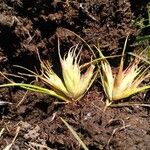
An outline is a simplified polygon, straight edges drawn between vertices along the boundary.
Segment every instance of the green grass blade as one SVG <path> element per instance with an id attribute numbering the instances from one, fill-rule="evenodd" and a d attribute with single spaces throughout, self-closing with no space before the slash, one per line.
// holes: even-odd
<path id="1" fill-rule="evenodd" d="M 113 56 L 104 56 L 101 58 L 97 58 L 93 60 L 91 60 L 91 61 L 84 64 L 79 67 L 82 68 L 89 66 L 89 65 L 99 63 L 97 62 L 102 61 L 106 59 L 107 59 L 111 58 L 109 59 L 117 57 L 122 57 L 122 55 L 117 55 Z"/>
<path id="2" fill-rule="evenodd" d="M 148 60 L 150 63 L 150 45 L 148 48 Z"/>
<path id="3" fill-rule="evenodd" d="M 121 103 L 115 104 L 111 104 L 110 107 L 123 107 L 136 106 L 146 107 L 150 107 L 150 104 L 144 103 L 134 103 L 128 102 L 130 103 Z"/>
<path id="4" fill-rule="evenodd" d="M 10 84 L 6 84 L 0 85 L 0 88 L 7 87 L 9 87 L 18 86 L 27 90 L 28 90 L 41 93 L 50 95 L 58 98 L 65 101 L 65 102 L 69 102 L 69 100 L 63 96 L 57 94 L 55 91 L 40 87 L 40 86 L 33 85 L 29 84 L 19 83 L 8 83 Z"/>
<path id="5" fill-rule="evenodd" d="M 70 131 L 80 144 L 82 146 L 84 150 L 88 150 L 88 148 L 87 147 L 77 134 L 74 130 L 64 119 L 60 117 L 60 118 L 62 121 L 67 127 Z"/>
<path id="6" fill-rule="evenodd" d="M 149 64 L 150 64 L 150 60 L 149 62 L 147 59 L 140 56 L 134 53 L 130 52 L 127 53 L 129 54 L 140 59 L 140 60 L 144 61 Z"/>
<path id="7" fill-rule="evenodd" d="M 150 11 L 148 7 L 148 21 L 149 21 L 148 25 L 150 25 Z"/>
<path id="8" fill-rule="evenodd" d="M 139 36 L 136 38 L 136 42 L 140 42 L 146 40 L 150 40 L 150 35 L 147 35 L 143 36 Z"/>

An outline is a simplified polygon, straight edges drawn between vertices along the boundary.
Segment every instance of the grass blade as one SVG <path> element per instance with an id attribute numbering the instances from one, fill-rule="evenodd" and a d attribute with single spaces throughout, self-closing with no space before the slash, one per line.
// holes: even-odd
<path id="1" fill-rule="evenodd" d="M 150 61 L 147 60 L 146 58 L 141 57 L 141 56 L 137 55 L 137 54 L 130 52 L 128 54 L 129 54 L 140 59 L 140 60 L 145 61 L 146 63 L 150 64 Z M 150 51 L 150 50 L 149 50 Z M 150 52 L 149 53 L 150 53 Z"/>
<path id="2" fill-rule="evenodd" d="M 64 119 L 60 117 L 60 118 L 62 121 L 67 127 L 70 131 L 80 144 L 82 146 L 84 150 L 88 150 L 88 148 L 87 147 L 77 134 L 74 130 Z"/>
<path id="3" fill-rule="evenodd" d="M 136 38 L 136 42 L 142 42 L 140 41 L 150 40 L 150 35 L 147 35 L 143 36 L 139 36 Z"/>
<path id="4" fill-rule="evenodd" d="M 54 91 L 44 88 L 43 88 L 39 86 L 29 84 L 19 83 L 8 83 L 10 84 L 6 84 L 0 85 L 0 88 L 7 87 L 12 87 L 10 86 L 14 87 L 12 86 L 18 86 L 27 90 L 28 90 L 41 93 L 46 94 L 48 94 L 52 96 L 56 97 L 65 101 L 65 102 L 69 102 L 70 101 L 66 98 L 60 95 L 59 95 Z"/>

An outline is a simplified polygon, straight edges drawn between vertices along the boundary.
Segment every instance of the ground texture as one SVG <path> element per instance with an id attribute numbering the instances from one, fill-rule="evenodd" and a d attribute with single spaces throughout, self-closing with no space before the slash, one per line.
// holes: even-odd
<path id="1" fill-rule="evenodd" d="M 79 43 L 83 45 L 82 41 L 73 34 L 70 30 L 74 32 L 80 36 L 92 47 L 98 43 L 105 55 L 116 54 L 121 54 L 126 36 L 129 35 L 127 51 L 134 51 L 134 42 L 136 35 L 136 29 L 132 22 L 134 18 L 146 11 L 146 7 L 147 1 L 137 0 L 139 1 L 121 0 L 74 0 L 70 1 L 52 0 L 0 0 L 0 71 L 6 74 L 9 74 L 9 79 L 19 82 L 24 82 L 29 83 L 34 80 L 31 78 L 18 78 L 10 75 L 23 71 L 12 65 L 20 65 L 32 70 L 39 67 L 39 61 L 37 57 L 37 49 L 41 58 L 52 62 L 54 68 L 59 74 L 59 62 L 57 48 L 58 38 L 59 36 L 62 56 L 73 45 Z M 98 81 L 96 81 L 91 88 L 81 101 L 71 104 L 59 104 L 55 98 L 45 95 L 26 91 L 19 88 L 9 88 L 0 89 L 0 100 L 11 102 L 13 104 L 6 106 L 0 106 L 0 129 L 6 128 L 0 138 L 0 149 L 2 149 L 11 142 L 15 135 L 17 127 L 20 126 L 20 130 L 12 149 L 17 150 L 38 149 L 40 150 L 45 149 L 39 146 L 35 146 L 31 143 L 37 143 L 48 147 L 55 150 L 78 150 L 83 149 L 60 119 L 60 117 L 64 118 L 74 129 L 90 150 L 142 150 L 146 150 L 150 149 L 150 116 L 148 108 L 140 107 L 107 108 L 104 112 L 105 102 L 106 98 Z M 127 101 L 136 101 L 141 102 L 149 100 L 149 93 L 135 95 Z M 81 62 L 85 62 L 90 60 L 91 53 L 85 45 L 82 51 Z M 7 79 L 0 75 L 0 84 L 7 82 Z M 117 58 L 111 62 L 115 67 L 118 63 Z M 43 84 L 39 82 L 35 84 Z"/>

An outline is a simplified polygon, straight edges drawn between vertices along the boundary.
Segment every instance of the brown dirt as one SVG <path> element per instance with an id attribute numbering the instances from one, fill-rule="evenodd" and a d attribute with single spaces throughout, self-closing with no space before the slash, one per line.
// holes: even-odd
<path id="1" fill-rule="evenodd" d="M 16 64 L 23 66 L 34 71 L 35 66 L 39 68 L 39 62 L 37 56 L 37 49 L 42 59 L 49 59 L 54 65 L 54 69 L 59 72 L 58 66 L 59 62 L 57 52 L 57 36 L 60 36 L 62 55 L 73 45 L 77 43 L 84 44 L 74 35 L 65 29 L 69 29 L 83 38 L 86 42 L 92 46 L 98 43 L 105 54 L 117 54 L 122 52 L 122 48 L 126 37 L 129 33 L 128 51 L 132 51 L 136 32 L 136 28 L 133 26 L 132 21 L 139 13 L 145 11 L 147 2 L 124 0 L 97 0 L 67 1 L 55 0 L 51 1 L 45 0 L 2 0 L 0 3 L 0 71 L 11 74 L 16 74 L 19 70 L 12 66 Z M 0 100 L 12 102 L 12 105 L 0 106 L 0 130 L 6 128 L 0 140 L 0 149 L 4 149 L 7 144 L 11 142 L 16 133 L 16 129 L 19 125 L 21 128 L 19 134 L 12 148 L 13 150 L 42 149 L 33 147 L 29 142 L 40 143 L 38 144 L 46 145 L 50 148 L 58 150 L 78 150 L 82 148 L 60 119 L 62 117 L 72 126 L 90 150 L 114 149 L 117 150 L 146 150 L 150 149 L 150 118 L 149 109 L 141 107 L 108 108 L 104 113 L 105 99 L 106 99 L 98 82 L 95 82 L 93 86 L 81 101 L 76 103 L 63 105 L 64 104 L 56 104 L 56 99 L 52 97 L 45 95 L 26 91 L 19 88 L 4 89 L 0 89 Z M 138 101 L 143 102 L 144 98 L 148 101 L 149 95 L 139 94 L 129 99 L 129 101 Z M 85 46 L 82 52 L 82 61 L 86 61 L 90 60 L 90 53 L 86 46 Z M 32 78 L 21 79 L 11 76 L 9 78 L 17 82 L 24 82 L 28 83 L 32 81 Z M 0 76 L 0 84 L 8 82 L 7 80 Z M 24 100 L 17 108 L 17 105 L 22 99 L 25 94 Z M 117 61 L 112 63 L 116 65 Z"/>

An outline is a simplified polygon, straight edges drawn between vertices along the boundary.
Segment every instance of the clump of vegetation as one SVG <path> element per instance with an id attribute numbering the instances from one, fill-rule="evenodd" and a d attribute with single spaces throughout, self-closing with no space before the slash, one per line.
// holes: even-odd
<path id="1" fill-rule="evenodd" d="M 150 63 L 150 7 L 147 7 L 147 16 L 146 18 L 140 17 L 138 17 L 135 21 L 134 19 L 134 23 L 137 27 L 138 28 L 136 40 L 135 39 L 136 45 L 141 45 L 141 47 L 146 47 L 147 51 L 147 59 Z"/>
<path id="2" fill-rule="evenodd" d="M 146 78 L 150 77 L 150 74 L 148 70 L 150 68 L 145 68 L 145 65 L 140 65 L 140 63 L 141 59 L 138 57 L 134 57 L 133 61 L 131 61 L 129 65 L 124 69 L 124 58 L 122 57 L 120 63 L 119 68 L 117 73 L 114 73 L 111 66 L 100 50 L 98 50 L 100 55 L 103 59 L 101 62 L 100 75 L 103 88 L 105 93 L 107 97 L 107 101 L 106 106 L 110 106 L 112 103 L 128 97 L 132 95 L 150 88 L 150 85 L 140 86 L 140 85 Z M 126 40 L 122 55 L 123 57 L 124 55 L 127 42 L 127 38 Z"/>
<path id="3" fill-rule="evenodd" d="M 100 58 L 96 58 L 96 56 L 94 52 L 88 44 L 86 45 L 89 47 L 95 58 L 93 61 L 80 65 L 80 58 L 81 48 L 77 54 L 76 52 L 78 48 L 78 45 L 71 47 L 68 53 L 62 59 L 60 52 L 60 48 L 58 45 L 58 53 L 60 61 L 62 74 L 62 79 L 53 71 L 51 64 L 47 61 L 42 61 L 39 56 L 40 63 L 41 67 L 41 73 L 39 74 L 21 66 L 17 66 L 28 71 L 31 74 L 25 74 L 25 75 L 34 77 L 39 79 L 50 88 L 44 88 L 36 85 L 20 83 L 15 83 L 11 81 L 11 83 L 0 85 L 0 87 L 18 86 L 28 90 L 48 94 L 52 96 L 56 97 L 66 102 L 71 102 L 80 100 L 85 94 L 91 86 L 97 75 L 97 71 L 94 72 L 95 65 L 94 64 L 95 62 L 98 66 L 101 80 L 104 91 L 107 97 L 106 106 L 110 106 L 114 102 L 124 99 L 132 95 L 150 88 L 150 85 L 141 86 L 141 84 L 146 78 L 150 77 L 150 73 L 148 72 L 149 68 L 145 68 L 145 65 L 140 65 L 141 59 L 149 63 L 149 61 L 138 55 L 133 53 L 129 54 L 135 57 L 124 70 L 124 58 L 127 41 L 126 39 L 122 55 L 111 56 L 105 57 L 100 50 L 96 47 L 99 53 Z M 119 68 L 117 73 L 114 73 L 112 68 L 110 64 L 107 60 L 107 58 L 117 57 L 121 57 Z M 86 42 L 81 38 L 83 42 L 87 43 Z M 100 66 L 98 62 L 98 61 L 100 61 Z"/>
<path id="4" fill-rule="evenodd" d="M 78 45 L 75 46 L 71 47 L 68 53 L 62 58 L 60 54 L 60 48 L 58 48 L 58 52 L 60 60 L 62 71 L 62 75 L 63 79 L 60 78 L 52 69 L 52 67 L 48 61 L 41 61 L 39 56 L 39 58 L 41 67 L 41 74 L 34 72 L 23 67 L 20 67 L 30 72 L 30 74 L 26 74 L 26 75 L 38 78 L 50 88 L 50 89 L 45 88 L 35 85 L 20 83 L 12 83 L 0 85 L 0 87 L 18 86 L 31 91 L 39 92 L 51 95 L 56 97 L 66 102 L 71 102 L 79 100 L 83 97 L 86 92 L 90 87 L 94 80 L 96 76 L 96 72 L 94 72 L 94 70 L 95 66 L 93 64 L 85 65 L 79 65 L 80 61 L 80 54 L 81 50 L 76 54 L 77 48 L 78 50 Z M 85 72 L 83 74 L 82 70 L 83 71 Z"/>
<path id="5" fill-rule="evenodd" d="M 150 35 L 146 33 L 146 36 L 145 34 L 143 35 L 142 35 L 144 30 L 149 29 L 150 27 L 150 10 L 148 10 L 147 14 L 147 18 L 145 19 L 146 18 L 142 18 L 140 17 L 135 20 L 134 23 L 139 29 L 137 32 L 138 32 L 138 36 L 136 38 L 136 42 L 142 42 L 146 40 L 150 40 Z"/>

